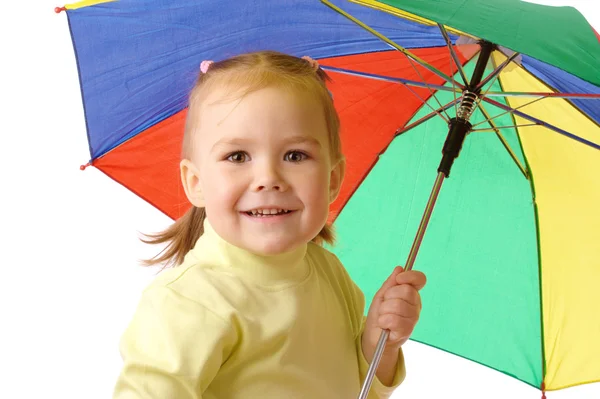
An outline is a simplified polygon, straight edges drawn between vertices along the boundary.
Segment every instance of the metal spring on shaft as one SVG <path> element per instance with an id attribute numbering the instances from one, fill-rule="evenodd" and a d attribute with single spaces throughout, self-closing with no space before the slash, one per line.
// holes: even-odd
<path id="1" fill-rule="evenodd" d="M 478 98 L 476 93 L 471 92 L 467 91 L 463 91 L 463 98 L 459 107 L 457 111 L 457 117 L 466 121 L 470 121 L 469 120 L 475 109 Z"/>

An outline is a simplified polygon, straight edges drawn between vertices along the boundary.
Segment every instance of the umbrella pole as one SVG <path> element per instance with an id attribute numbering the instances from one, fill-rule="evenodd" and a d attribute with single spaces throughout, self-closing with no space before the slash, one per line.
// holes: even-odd
<path id="1" fill-rule="evenodd" d="M 405 270 L 411 270 L 415 260 L 433 210 L 443 182 L 446 176 L 443 172 L 438 172 L 437 176 L 425 210 L 422 218 L 405 266 Z M 380 336 L 372 362 L 369 367 L 362 389 L 359 396 L 360 399 L 367 399 L 371 384 L 382 356 L 390 331 L 388 330 L 383 330 Z"/>
<path id="2" fill-rule="evenodd" d="M 469 120 L 475 108 L 481 88 L 477 88 L 482 79 L 485 69 L 495 45 L 486 41 L 480 41 L 481 51 L 470 82 L 463 92 L 463 99 L 455 117 L 450 120 L 449 127 L 449 132 L 442 150 L 442 159 L 438 168 L 438 174 L 433 187 L 405 266 L 405 270 L 411 270 L 413 266 L 440 191 L 444 179 L 448 177 L 454 161 L 458 156 L 466 137 L 472 127 Z M 367 399 L 368 394 L 390 333 L 390 330 L 383 330 L 381 334 L 358 399 Z"/>

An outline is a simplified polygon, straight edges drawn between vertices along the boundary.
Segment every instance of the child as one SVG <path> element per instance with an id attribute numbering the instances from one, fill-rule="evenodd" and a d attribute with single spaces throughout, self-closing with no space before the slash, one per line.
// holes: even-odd
<path id="1" fill-rule="evenodd" d="M 330 203 L 335 200 L 343 180 L 345 162 L 341 152 L 338 117 L 325 83 L 327 76 L 311 58 L 302 59 L 274 52 L 260 52 L 237 56 L 220 62 L 202 62 L 200 77 L 190 96 L 180 169 L 184 190 L 193 208 L 165 232 L 151 237 L 148 243 L 170 243 L 162 254 L 147 263 L 172 263 L 179 266 L 165 271 L 145 290 L 137 310 L 122 339 L 121 352 L 125 364 L 115 387 L 114 398 L 206 399 L 261 398 L 356 398 L 383 327 L 391 332 L 369 398 L 386 398 L 402 382 L 405 373 L 401 345 L 408 339 L 418 319 L 421 307 L 419 292 L 426 282 L 422 272 L 395 270 L 376 295 L 368 314 L 364 319 L 364 297 L 336 257 L 318 244 L 333 241 L 332 229 L 326 224 Z"/>

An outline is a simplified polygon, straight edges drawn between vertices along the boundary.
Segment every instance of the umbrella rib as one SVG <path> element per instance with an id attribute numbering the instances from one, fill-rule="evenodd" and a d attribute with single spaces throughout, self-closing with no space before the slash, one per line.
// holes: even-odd
<path id="1" fill-rule="evenodd" d="M 550 89 L 555 92 L 557 97 L 560 92 L 560 90 L 552 85 L 548 82 L 544 81 L 538 77 L 532 72 L 522 65 L 518 65 L 522 70 L 530 74 L 534 79 Z M 582 115 L 586 117 L 590 121 L 597 126 L 600 127 L 600 123 L 593 118 L 581 109 L 578 105 L 573 102 L 568 98 L 564 99 L 576 110 Z M 599 94 L 594 94 L 590 95 L 589 93 L 585 93 L 584 97 L 595 99 Z"/>
<path id="2" fill-rule="evenodd" d="M 529 179 L 529 174 L 526 168 L 522 165 L 520 161 L 504 137 L 500 132 L 499 128 L 496 126 L 495 122 L 491 119 L 489 114 L 483 105 L 483 104 L 479 103 L 478 106 L 480 110 L 483 114 L 501 142 L 513 160 L 522 172 L 526 179 Z"/>
<path id="3" fill-rule="evenodd" d="M 488 98 L 484 98 L 483 101 L 505 110 L 513 114 L 547 128 L 562 135 L 598 150 L 600 150 L 600 144 L 595 143 L 559 128 L 551 124 L 545 122 L 539 119 L 512 108 L 494 100 Z"/>
<path id="4" fill-rule="evenodd" d="M 413 89 L 409 86 L 404 86 L 415 96 L 425 105 L 429 107 L 431 109 L 438 115 L 447 123 L 450 123 L 450 120 L 444 108 L 441 104 L 433 94 L 432 92 L 432 95 L 436 100 L 440 106 L 440 109 L 437 110 L 432 107 L 429 103 L 429 102 L 424 99 Z M 438 110 L 442 110 L 446 116 L 442 115 L 442 113 Z"/>
<path id="5" fill-rule="evenodd" d="M 403 128 L 399 128 L 396 132 L 395 137 L 399 136 L 427 121 L 437 114 L 439 115 L 439 111 L 445 110 L 460 102 L 462 97 L 459 97 L 451 101 L 440 108 L 431 112 L 425 116 L 414 122 L 408 125 Z"/>
<path id="6" fill-rule="evenodd" d="M 404 79 L 387 77 L 383 76 L 359 72 L 333 67 L 324 66 L 321 68 L 335 72 L 338 72 L 351 75 L 360 76 L 373 79 L 388 81 L 390 82 L 403 84 L 407 89 L 425 105 L 426 105 L 433 110 L 443 119 L 449 124 L 449 116 L 445 113 L 445 109 L 433 94 L 431 90 L 429 91 L 436 100 L 440 106 L 440 107 L 437 111 L 424 99 L 414 90 L 411 87 L 411 83 L 419 83 L 414 86 L 424 87 L 422 83 L 413 81 L 409 81 L 409 83 Z M 440 86 L 445 91 L 450 91 L 454 89 L 444 86 Z M 439 112 L 441 109 L 446 115 L 446 117 Z"/>
<path id="7" fill-rule="evenodd" d="M 361 27 L 374 35 L 409 58 L 413 60 L 436 75 L 442 78 L 446 81 L 450 83 L 454 82 L 459 88 L 464 89 L 464 86 L 457 82 L 452 78 L 428 63 L 424 60 L 394 42 L 390 39 L 375 30 L 356 18 L 333 4 L 327 0 L 321 0 L 321 2 L 332 9 Z"/>
<path id="8" fill-rule="evenodd" d="M 532 196 L 534 213 L 536 225 L 536 242 L 537 252 L 538 276 L 541 282 L 542 277 L 541 262 L 541 253 L 539 227 L 539 210 L 536 201 L 536 194 L 534 180 L 534 173 L 531 168 L 527 155 L 524 149 L 521 136 L 521 132 L 517 129 L 516 135 L 521 152 L 529 174 L 529 182 Z M 546 373 L 546 352 L 544 342 L 545 331 L 544 326 L 544 311 L 542 289 L 542 284 L 539 284 L 538 290 L 539 294 L 539 308 L 540 312 L 539 319 L 540 330 L 542 338 L 540 347 L 541 351 L 541 362 L 543 379 L 545 379 Z M 498 79 L 498 84 L 502 92 L 504 88 L 502 79 Z M 513 113 L 509 114 L 514 125 L 518 124 Z M 508 98 L 506 100 L 508 105 L 509 103 Z M 522 65 L 518 66 L 524 69 Z M 494 62 L 493 57 L 491 62 Z"/>
<path id="9" fill-rule="evenodd" d="M 395 138 L 403 134 L 412 129 L 429 120 L 436 115 L 439 115 L 439 109 L 433 111 L 425 116 L 414 122 L 408 125 L 403 128 L 398 128 L 395 133 L 393 137 L 389 141 L 377 154 L 375 159 L 351 191 L 350 195 L 347 198 L 340 206 L 339 210 L 337 214 L 338 215 L 343 211 L 349 200 L 354 194 L 356 191 L 362 184 L 371 171 L 375 166 L 377 162 L 381 157 L 387 150 Z M 445 109 L 452 107 L 455 102 L 454 100 L 443 106 Z M 460 101 L 462 97 L 460 97 L 455 101 Z"/>
<path id="10" fill-rule="evenodd" d="M 427 88 L 433 98 L 438 104 L 443 111 L 446 116 L 446 121 L 449 122 L 451 118 L 450 117 L 446 112 L 441 103 L 429 86 L 427 86 Z M 426 81 L 416 66 L 415 66 L 413 61 L 409 58 L 408 59 L 412 67 L 422 80 L 423 82 L 427 82 Z M 455 86 L 453 82 L 453 84 L 453 89 Z"/>
<path id="11" fill-rule="evenodd" d="M 480 83 L 476 88 L 476 91 L 484 87 L 487 83 L 493 79 L 495 81 L 499 76 L 502 71 L 509 65 L 511 61 L 515 59 L 520 53 L 515 52 L 500 65 L 495 69 L 484 79 Z M 487 93 L 494 83 L 492 82 L 488 88 Z"/>
<path id="12" fill-rule="evenodd" d="M 457 115 L 458 113 L 457 101 L 456 88 L 453 83 L 454 92 L 453 90 L 454 104 L 454 115 Z M 455 75 L 454 70 L 452 66 L 452 61 L 451 59 L 449 63 L 450 65 L 450 71 L 452 74 L 453 77 Z"/>
<path id="13" fill-rule="evenodd" d="M 530 123 L 532 124 L 513 125 L 505 126 L 498 126 L 495 128 L 500 129 L 508 129 L 513 128 L 526 127 L 539 126 L 539 125 L 535 123 Z M 471 132 L 479 132 L 492 131 L 495 129 L 493 128 L 482 128 L 480 129 L 472 129 Z"/>
<path id="14" fill-rule="evenodd" d="M 350 2 L 379 11 L 384 12 L 408 21 L 416 22 L 422 25 L 429 26 L 435 26 L 436 22 L 433 21 L 408 12 L 403 12 L 399 9 L 376 0 L 349 0 Z M 478 40 L 477 37 L 470 34 L 448 26 L 448 30 L 454 34 L 469 37 Z"/>
<path id="15" fill-rule="evenodd" d="M 514 111 L 532 104 L 544 98 L 540 97 L 528 103 L 519 106 L 513 109 L 514 108 L 507 107 L 510 109 L 505 109 L 505 112 L 498 114 L 493 117 L 489 119 L 492 120 L 507 114 L 514 112 Z M 474 128 L 478 126 L 487 122 L 488 121 L 484 120 L 473 125 L 472 128 Z M 485 100 L 486 98 L 487 97 L 483 97 L 480 99 Z M 493 101 L 495 100 L 490 100 Z"/>
<path id="16" fill-rule="evenodd" d="M 469 81 L 465 74 L 461 64 L 458 59 L 458 57 L 453 47 L 452 43 L 448 34 L 445 28 L 442 24 L 438 23 L 438 26 L 445 40 L 449 50 L 451 57 L 454 61 L 454 62 L 458 69 L 459 74 L 460 74 L 465 86 L 469 86 Z"/>
<path id="17" fill-rule="evenodd" d="M 600 127 L 600 123 L 593 118 L 581 109 L 577 104 L 573 103 L 570 99 L 574 98 L 581 99 L 600 99 L 600 94 L 586 93 L 561 93 L 560 90 L 538 77 L 531 71 L 521 64 L 517 64 L 521 69 L 543 85 L 549 88 L 552 92 L 530 93 L 532 92 L 491 92 L 487 94 L 487 97 L 494 97 L 498 96 L 507 97 L 536 97 L 541 96 L 545 98 L 563 98 L 578 112 L 598 127 Z"/>
<path id="18" fill-rule="evenodd" d="M 600 94 L 586 93 L 576 93 L 542 92 L 503 92 L 491 91 L 486 93 L 485 97 L 532 97 L 555 98 L 562 98 L 566 99 L 575 98 L 585 100 L 589 100 L 600 99 Z"/>
<path id="19" fill-rule="evenodd" d="M 340 73 L 355 76 L 363 77 L 369 79 L 385 81 L 394 83 L 398 83 L 412 86 L 425 88 L 430 87 L 437 90 L 446 91 L 456 91 L 456 89 L 447 86 L 431 84 L 407 79 L 392 77 L 381 75 L 363 72 L 356 71 L 343 68 L 334 67 L 325 65 L 320 65 L 321 68 L 328 71 Z"/>

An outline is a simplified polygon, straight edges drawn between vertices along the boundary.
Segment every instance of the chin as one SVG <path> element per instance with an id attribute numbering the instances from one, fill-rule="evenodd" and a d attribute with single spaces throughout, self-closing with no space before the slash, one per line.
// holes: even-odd
<path id="1" fill-rule="evenodd" d="M 267 256 L 271 256 L 293 251 L 304 243 L 298 243 L 282 242 L 281 240 L 277 240 L 270 242 L 270 240 L 265 240 L 264 242 L 258 243 L 252 243 L 255 244 L 251 246 L 250 251 L 260 255 Z"/>

